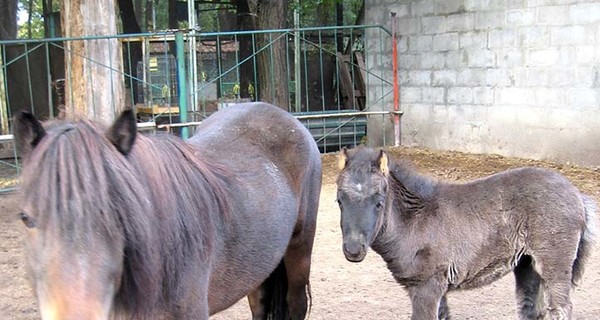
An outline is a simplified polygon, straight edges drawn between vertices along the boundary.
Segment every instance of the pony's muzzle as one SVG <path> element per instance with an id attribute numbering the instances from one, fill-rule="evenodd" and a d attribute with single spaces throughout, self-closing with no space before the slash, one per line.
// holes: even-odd
<path id="1" fill-rule="evenodd" d="M 367 250 L 366 245 L 363 243 L 354 241 L 350 241 L 343 244 L 343 251 L 345 256 L 348 261 L 353 262 L 361 262 L 365 258 Z"/>

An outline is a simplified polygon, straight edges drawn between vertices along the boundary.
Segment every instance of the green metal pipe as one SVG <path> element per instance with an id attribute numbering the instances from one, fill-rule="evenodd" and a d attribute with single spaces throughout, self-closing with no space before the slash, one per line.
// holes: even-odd
<path id="1" fill-rule="evenodd" d="M 181 123 L 187 123 L 187 83 L 186 79 L 185 56 L 185 52 L 184 41 L 182 32 L 176 32 L 175 36 L 177 68 L 177 83 L 178 87 L 179 107 L 179 115 Z M 189 136 L 189 127 L 182 127 L 181 132 L 181 137 L 186 140 Z"/>
<path id="2" fill-rule="evenodd" d="M 79 40 L 119 39 L 124 39 L 124 41 L 131 39 L 140 39 L 146 37 L 155 39 L 163 37 L 168 37 L 173 35 L 173 31 L 169 30 L 165 31 L 159 31 L 152 33 L 126 34 L 103 36 L 62 37 L 39 39 L 26 39 L 0 40 L 0 44 L 12 44 L 37 43 L 46 41 L 59 42 Z M 293 33 L 297 29 L 270 29 L 268 30 L 256 30 L 244 31 L 222 32 L 196 33 L 196 37 L 226 36 L 237 35 L 275 33 Z M 384 26 L 378 25 L 361 25 L 357 26 L 338 26 L 320 27 L 300 28 L 296 31 L 306 32 L 311 31 L 319 31 L 357 29 L 371 29 L 373 28 L 380 29 L 387 34 L 391 36 L 391 31 L 387 30 Z M 178 30 L 174 33 L 186 33 L 190 30 Z"/>

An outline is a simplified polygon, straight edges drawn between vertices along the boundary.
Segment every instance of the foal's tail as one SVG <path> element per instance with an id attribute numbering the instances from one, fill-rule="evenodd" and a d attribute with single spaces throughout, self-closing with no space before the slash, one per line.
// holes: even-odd
<path id="1" fill-rule="evenodd" d="M 598 218 L 597 213 L 598 209 L 596 204 L 592 198 L 582 193 L 582 198 L 585 214 L 585 225 L 582 232 L 577 252 L 577 255 L 573 265 L 572 274 L 572 284 L 577 285 L 583 276 L 584 266 L 592 251 L 592 247 L 596 242 L 598 234 Z"/>

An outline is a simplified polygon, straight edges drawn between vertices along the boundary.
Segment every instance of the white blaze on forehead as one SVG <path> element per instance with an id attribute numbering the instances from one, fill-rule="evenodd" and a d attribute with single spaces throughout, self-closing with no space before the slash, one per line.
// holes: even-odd
<path id="1" fill-rule="evenodd" d="M 346 193 L 348 196 L 356 201 L 359 201 L 365 197 L 365 194 L 364 194 L 367 190 L 366 184 L 362 183 L 351 183 L 345 188 L 344 188 Z"/>
<path id="2" fill-rule="evenodd" d="M 341 192 L 351 199 L 353 201 L 360 201 L 373 195 L 382 192 L 381 187 L 376 177 L 355 177 L 351 175 L 347 174 L 342 176 L 338 183 L 338 192 Z"/>

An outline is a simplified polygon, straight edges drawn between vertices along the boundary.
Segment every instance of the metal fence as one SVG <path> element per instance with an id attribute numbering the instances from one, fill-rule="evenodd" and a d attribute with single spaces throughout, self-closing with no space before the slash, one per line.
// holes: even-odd
<path id="1" fill-rule="evenodd" d="M 25 108 L 43 120 L 60 116 L 65 112 L 72 113 L 83 103 L 88 117 L 107 120 L 125 107 L 133 107 L 137 112 L 140 129 L 169 130 L 185 138 L 194 133 L 195 126 L 211 114 L 234 103 L 248 101 L 266 101 L 274 103 L 292 113 L 309 128 L 322 152 L 335 151 L 344 146 L 358 145 L 367 139 L 367 124 L 374 125 L 368 118 L 376 116 L 383 123 L 390 108 L 389 99 L 393 90 L 391 80 L 375 73 L 367 58 L 370 54 L 366 41 L 387 43 L 392 41 L 390 32 L 379 26 L 336 27 L 211 33 L 203 33 L 193 30 L 119 36 L 0 41 L 0 190 L 9 190 L 15 186 L 19 170 L 19 159 L 12 144 L 12 114 Z M 115 64 L 102 51 L 121 47 L 122 64 Z M 94 84 L 82 95 L 77 85 Z M 110 86 L 110 90 L 97 90 L 98 86 Z"/>

